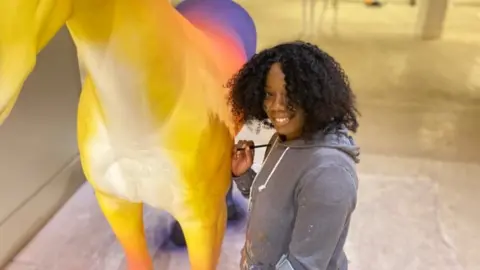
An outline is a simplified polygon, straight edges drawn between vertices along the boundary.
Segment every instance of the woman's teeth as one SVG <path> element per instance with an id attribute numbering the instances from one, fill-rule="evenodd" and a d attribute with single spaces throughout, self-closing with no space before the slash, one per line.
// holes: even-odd
<path id="1" fill-rule="evenodd" d="M 279 124 L 285 124 L 289 122 L 289 118 L 275 118 L 275 122 Z"/>

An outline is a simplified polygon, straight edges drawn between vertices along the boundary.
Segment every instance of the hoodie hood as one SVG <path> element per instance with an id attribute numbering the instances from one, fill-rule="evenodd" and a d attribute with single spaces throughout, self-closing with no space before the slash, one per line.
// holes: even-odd
<path id="1" fill-rule="evenodd" d="M 312 138 L 308 139 L 301 138 L 289 141 L 282 141 L 278 143 L 290 148 L 310 148 L 321 147 L 332 148 L 337 149 L 347 154 L 357 163 L 359 162 L 360 148 L 355 144 L 354 139 L 350 135 L 348 129 L 343 125 L 336 127 L 330 127 L 313 135 Z"/>

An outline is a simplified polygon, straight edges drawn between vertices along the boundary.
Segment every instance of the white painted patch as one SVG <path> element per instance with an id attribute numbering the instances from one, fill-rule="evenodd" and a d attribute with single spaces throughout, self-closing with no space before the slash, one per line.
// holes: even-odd
<path id="1" fill-rule="evenodd" d="M 105 47 L 101 48 L 85 44 L 77 44 L 79 48 L 86 67 L 91 75 L 97 89 L 97 95 L 101 104 L 107 123 L 97 123 L 97 135 L 86 144 L 90 154 L 89 160 L 92 180 L 101 190 L 134 202 L 145 202 L 160 209 L 171 204 L 173 192 L 169 192 L 173 184 L 178 183 L 179 174 L 177 168 L 170 158 L 170 156 L 161 144 L 161 137 L 162 127 L 156 126 L 147 101 L 145 80 L 140 72 L 131 68 L 125 63 L 120 62 L 116 56 Z"/>
<path id="2" fill-rule="evenodd" d="M 111 139 L 118 143 L 123 144 L 139 138 L 139 135 L 150 134 L 159 128 L 153 125 L 153 118 L 149 107 L 146 89 L 146 79 L 140 70 L 136 70 L 132 68 L 126 63 L 119 61 L 113 50 L 109 50 L 107 45 L 100 47 L 82 44 L 82 55 L 84 62 L 92 77 L 94 83 L 97 89 L 97 94 L 107 119 L 109 132 L 115 134 Z"/>
<path id="3" fill-rule="evenodd" d="M 111 144 L 109 134 L 103 125 L 99 125 L 97 136 L 87 144 L 90 153 L 91 171 L 93 180 L 100 189 L 110 194 L 115 195 L 133 202 L 144 202 L 155 207 L 164 209 L 171 204 L 173 197 L 172 185 L 179 183 L 178 172 L 177 168 L 170 159 L 168 153 L 158 145 L 148 143 L 125 147 L 117 147 Z"/>

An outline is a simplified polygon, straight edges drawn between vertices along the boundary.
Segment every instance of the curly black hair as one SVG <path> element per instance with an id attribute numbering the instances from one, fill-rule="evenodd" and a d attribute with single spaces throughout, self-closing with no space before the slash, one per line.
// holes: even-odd
<path id="1" fill-rule="evenodd" d="M 288 99 L 289 108 L 301 107 L 305 113 L 305 122 L 302 134 L 308 136 L 332 126 L 343 125 L 351 131 L 356 132 L 358 127 L 357 116 L 358 112 L 355 102 L 355 96 L 350 87 L 348 79 L 344 71 L 335 59 L 314 45 L 303 41 L 297 41 L 280 44 L 262 51 L 253 56 L 227 83 L 227 87 L 231 89 L 231 94 L 229 100 L 234 116 L 243 120 L 248 124 L 256 122 L 272 128 L 264 109 L 265 87 L 267 75 L 273 63 L 279 63 L 284 74 Z"/>

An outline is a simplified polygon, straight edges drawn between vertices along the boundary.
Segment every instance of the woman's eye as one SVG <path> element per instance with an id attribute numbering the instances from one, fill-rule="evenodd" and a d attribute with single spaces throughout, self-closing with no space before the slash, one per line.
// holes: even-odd
<path id="1" fill-rule="evenodd" d="M 270 97 L 274 95 L 268 92 L 266 92 L 266 97 Z"/>

